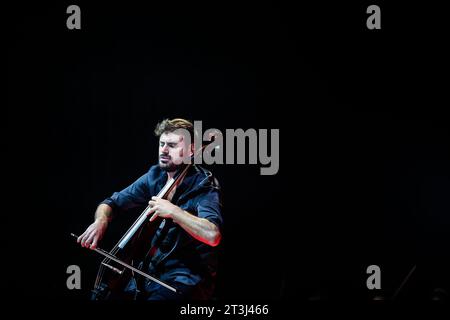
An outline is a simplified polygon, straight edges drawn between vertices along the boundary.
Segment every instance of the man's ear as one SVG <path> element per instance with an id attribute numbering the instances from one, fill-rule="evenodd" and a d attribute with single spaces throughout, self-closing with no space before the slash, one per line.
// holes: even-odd
<path id="1" fill-rule="evenodd" d="M 194 143 L 191 143 L 190 146 L 190 156 L 193 156 L 195 152 L 195 148 Z"/>

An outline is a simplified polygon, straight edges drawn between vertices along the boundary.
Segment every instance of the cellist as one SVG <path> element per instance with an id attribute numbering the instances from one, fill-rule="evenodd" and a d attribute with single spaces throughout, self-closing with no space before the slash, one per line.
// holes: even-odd
<path id="1" fill-rule="evenodd" d="M 151 220 L 157 217 L 165 219 L 161 226 L 148 244 L 149 254 L 141 266 L 143 270 L 178 289 L 180 293 L 175 293 L 153 281 L 146 279 L 139 281 L 132 276 L 124 289 L 124 294 L 138 300 L 205 300 L 211 298 L 214 291 L 218 259 L 218 246 L 222 237 L 221 231 L 223 223 L 221 208 L 219 184 L 210 171 L 198 165 L 192 165 L 183 179 L 166 199 L 155 197 L 183 164 L 183 159 L 192 155 L 195 146 L 189 141 L 194 141 L 194 128 L 192 122 L 178 118 L 173 120 L 166 119 L 157 124 L 154 132 L 159 138 L 159 162 L 133 183 L 119 192 L 114 192 L 111 196 L 100 203 L 95 212 L 95 220 L 77 240 L 83 247 L 95 249 L 105 233 L 111 220 L 119 210 L 124 211 L 131 208 L 150 205 L 151 209 L 148 213 Z M 176 129 L 182 129 L 192 135 L 189 140 Z"/>

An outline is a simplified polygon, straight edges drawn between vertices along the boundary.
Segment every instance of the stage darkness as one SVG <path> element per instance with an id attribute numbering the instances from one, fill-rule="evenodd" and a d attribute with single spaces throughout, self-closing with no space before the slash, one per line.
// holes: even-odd
<path id="1" fill-rule="evenodd" d="M 382 6 L 382 30 L 366 30 L 366 6 L 332 4 L 291 6 L 266 2 L 244 3 L 150 5 L 143 7 L 123 2 L 99 6 L 81 1 L 82 30 L 67 30 L 65 12 L 69 2 L 11 9 L 8 69 L 8 101 L 7 152 L 4 211 L 8 221 L 7 245 L 18 274 L 6 280 L 9 288 L 19 290 L 24 299 L 62 299 L 66 301 L 87 299 L 101 257 L 76 245 L 69 232 L 80 233 L 91 223 L 97 203 L 142 176 L 157 159 L 157 139 L 151 134 L 156 123 L 164 118 L 181 117 L 203 121 L 204 128 L 280 129 L 280 168 L 276 176 L 260 176 L 260 165 L 210 165 L 223 187 L 225 224 L 217 296 L 218 300 L 366 300 L 377 294 L 390 298 L 414 265 L 418 267 L 398 299 L 429 299 L 434 288 L 449 288 L 448 228 L 450 224 L 449 139 L 446 87 L 438 75 L 449 73 L 439 17 L 416 26 L 409 20 L 411 16 L 432 14 L 425 8 Z M 366 289 L 366 268 L 374 263 L 382 269 L 382 291 L 373 293 Z M 69 291 L 66 287 L 66 268 L 74 263 L 82 269 L 82 290 Z M 116 222 L 101 247 L 109 249 L 138 210 Z"/>

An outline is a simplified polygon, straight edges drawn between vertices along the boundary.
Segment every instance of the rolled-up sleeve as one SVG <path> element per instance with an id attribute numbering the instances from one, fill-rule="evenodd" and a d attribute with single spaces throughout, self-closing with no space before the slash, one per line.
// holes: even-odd
<path id="1" fill-rule="evenodd" d="M 219 227 L 219 229 L 222 229 L 223 220 L 221 206 L 222 208 L 220 197 L 220 193 L 216 188 L 206 193 L 201 196 L 197 204 L 197 217 L 204 218 L 213 223 Z"/>
<path id="2" fill-rule="evenodd" d="M 101 202 L 110 206 L 114 209 L 118 209 L 125 210 L 144 205 L 150 200 L 150 195 L 148 183 L 148 173 L 143 175 L 130 185 L 124 189 L 118 192 L 114 192 L 112 196 L 108 198 Z"/>

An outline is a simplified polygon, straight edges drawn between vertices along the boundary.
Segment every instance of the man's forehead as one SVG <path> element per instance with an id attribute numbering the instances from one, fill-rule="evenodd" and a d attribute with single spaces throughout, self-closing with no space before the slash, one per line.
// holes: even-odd
<path id="1" fill-rule="evenodd" d="M 172 143 L 177 143 L 183 140 L 183 135 L 172 132 L 169 132 L 161 134 L 160 139 L 161 142 Z"/>

